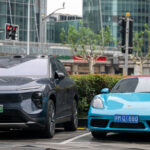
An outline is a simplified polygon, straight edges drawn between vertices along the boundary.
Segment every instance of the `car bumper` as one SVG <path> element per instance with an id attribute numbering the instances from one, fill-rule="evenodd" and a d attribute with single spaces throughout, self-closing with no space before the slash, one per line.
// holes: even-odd
<path id="1" fill-rule="evenodd" d="M 92 110 L 90 109 L 88 117 L 88 127 L 90 131 L 97 131 L 114 132 L 138 132 L 136 131 L 143 132 L 150 132 L 150 116 L 146 115 L 139 115 L 139 122 L 137 123 L 118 123 L 114 122 L 114 114 L 110 115 L 108 112 L 109 115 L 101 113 L 94 113 L 94 110 L 90 111 Z"/>
<path id="2" fill-rule="evenodd" d="M 45 117 L 43 116 L 42 111 L 33 115 L 32 113 L 32 115 L 27 113 L 22 110 L 14 109 L 15 108 L 11 109 L 7 109 L 5 107 L 3 113 L 0 113 L 0 129 L 7 128 L 25 128 L 29 127 L 31 128 L 40 127 L 44 126 Z"/>
<path id="3" fill-rule="evenodd" d="M 0 111 L 0 129 L 3 128 L 15 128 L 36 127 L 44 127 L 46 115 L 47 103 L 48 100 L 45 96 L 43 99 L 43 107 L 39 109 L 40 108 L 37 108 L 30 98 L 32 93 L 25 93 L 23 94 L 15 94 L 15 95 L 12 99 L 12 95 L 8 96 L 6 94 L 2 97 L 0 94 L 0 105 L 3 106 L 3 111 Z"/>

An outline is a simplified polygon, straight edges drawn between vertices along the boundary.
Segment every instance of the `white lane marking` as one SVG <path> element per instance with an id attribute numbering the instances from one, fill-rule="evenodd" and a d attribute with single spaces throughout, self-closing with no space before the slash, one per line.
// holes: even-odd
<path id="1" fill-rule="evenodd" d="M 92 133 L 85 133 L 87 134 L 80 135 L 70 139 L 64 141 L 59 144 L 66 144 L 73 141 L 83 137 L 91 134 Z"/>

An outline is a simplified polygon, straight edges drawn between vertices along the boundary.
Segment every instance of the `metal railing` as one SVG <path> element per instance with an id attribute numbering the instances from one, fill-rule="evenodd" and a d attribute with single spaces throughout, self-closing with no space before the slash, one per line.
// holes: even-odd
<path id="1" fill-rule="evenodd" d="M 59 47 L 61 48 L 57 47 L 41 47 L 43 48 L 36 46 L 30 46 L 30 53 L 31 55 L 34 54 L 32 55 L 36 54 L 51 55 L 66 56 L 72 56 L 72 54 L 71 50 L 65 48 Z M 0 45 L 0 55 L 26 55 L 27 53 L 27 47 L 25 46 L 21 46 L 15 45 L 17 46 L 7 45 Z"/>

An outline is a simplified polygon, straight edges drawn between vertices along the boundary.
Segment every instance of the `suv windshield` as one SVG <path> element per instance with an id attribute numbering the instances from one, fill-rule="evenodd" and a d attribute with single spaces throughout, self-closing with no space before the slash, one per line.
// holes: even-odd
<path id="1" fill-rule="evenodd" d="M 148 77 L 144 77 L 140 78 L 134 78 L 124 79 L 118 82 L 112 90 L 111 93 L 130 93 L 134 92 L 138 93 L 142 92 L 145 93 L 150 92 L 150 78 Z"/>
<path id="2" fill-rule="evenodd" d="M 26 58 L 22 59 L 0 59 L 0 76 L 45 76 L 48 74 L 48 70 L 47 63 L 48 65 L 47 59 L 29 59 Z"/>

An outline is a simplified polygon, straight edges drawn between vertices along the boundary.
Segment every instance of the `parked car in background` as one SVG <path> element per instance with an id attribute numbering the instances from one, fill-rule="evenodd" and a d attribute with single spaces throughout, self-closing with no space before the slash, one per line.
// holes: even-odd
<path id="1" fill-rule="evenodd" d="M 9 57 L 0 57 L 0 130 L 6 129 L 19 128 L 23 128 L 36 129 L 42 132 L 45 137 L 53 137 L 55 132 L 55 125 L 59 123 L 63 123 L 66 130 L 76 130 L 78 125 L 77 111 L 78 97 L 75 83 L 68 75 L 61 62 L 52 56 L 11 56 Z"/>
<path id="2" fill-rule="evenodd" d="M 95 138 L 100 138 L 105 137 L 108 132 L 150 132 L 150 80 L 150 76 L 134 76 L 123 79 L 116 84 L 110 93 L 108 88 L 102 89 L 102 94 L 97 95 L 94 97 L 89 110 L 88 119 L 88 127 Z"/>

